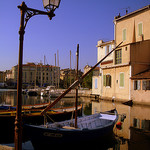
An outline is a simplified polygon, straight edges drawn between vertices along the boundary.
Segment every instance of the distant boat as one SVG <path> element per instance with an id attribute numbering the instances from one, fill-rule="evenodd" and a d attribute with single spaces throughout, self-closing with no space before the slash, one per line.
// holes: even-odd
<path id="1" fill-rule="evenodd" d="M 38 149 L 51 146 L 51 144 L 79 143 L 91 141 L 96 140 L 103 137 L 113 133 L 113 128 L 118 119 L 118 114 L 116 110 L 110 110 L 112 111 L 101 113 L 99 113 L 87 116 L 82 117 L 78 117 L 78 121 L 77 128 L 75 128 L 73 124 L 74 124 L 75 120 L 69 120 L 58 122 L 53 123 L 49 123 L 45 125 L 38 125 L 40 126 L 26 124 L 25 127 L 26 132 L 28 132 L 30 138 L 33 145 L 35 149 L 38 148 Z"/>
<path id="2" fill-rule="evenodd" d="M 16 110 L 16 107 L 14 107 L 10 105 L 4 104 L 0 104 L 0 111 L 3 110 L 1 111 L 10 110 Z"/>
<path id="3" fill-rule="evenodd" d="M 30 96 L 38 96 L 38 95 L 37 91 L 29 91 L 26 93 Z"/>
<path id="4" fill-rule="evenodd" d="M 22 106 L 22 110 L 26 110 L 37 109 L 43 109 L 47 107 L 49 103 L 43 103 L 39 104 L 29 105 L 24 105 Z M 14 110 L 15 112 L 16 108 L 17 107 L 7 104 L 0 104 L 0 113 L 3 112 L 10 111 Z"/>

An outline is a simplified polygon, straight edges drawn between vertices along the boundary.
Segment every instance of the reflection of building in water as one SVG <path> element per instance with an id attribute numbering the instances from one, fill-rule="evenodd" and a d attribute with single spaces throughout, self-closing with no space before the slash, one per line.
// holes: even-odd
<path id="1" fill-rule="evenodd" d="M 145 107 L 137 105 L 138 106 L 133 107 L 131 110 L 131 123 L 130 134 L 131 132 L 130 141 L 130 149 L 141 149 L 145 150 L 150 149 L 150 141 L 149 143 L 150 139 L 150 107 Z"/>
<path id="2" fill-rule="evenodd" d="M 149 102 L 150 92 L 150 69 L 147 70 L 142 72 L 141 72 L 135 75 L 131 78 L 131 98 L 134 102 L 136 100 L 138 102 L 143 102 L 141 103 L 148 102 Z"/>
<path id="3" fill-rule="evenodd" d="M 139 106 L 135 106 L 137 107 L 133 107 L 131 110 L 131 126 L 137 128 L 142 129 L 146 131 L 150 131 L 150 107 L 144 107 L 144 110 L 143 107 Z"/>
<path id="4" fill-rule="evenodd" d="M 122 126 L 122 130 L 117 130 L 117 135 L 121 136 L 119 137 L 124 137 L 125 139 L 129 139 L 130 137 L 130 130 L 129 132 L 130 124 L 130 107 L 125 105 L 123 105 L 120 103 L 116 103 L 114 104 L 110 102 L 102 101 L 100 103 L 98 102 L 92 102 L 92 114 L 96 112 L 102 112 L 110 110 L 115 108 L 115 106 L 117 110 L 119 115 L 119 120 L 117 121 L 120 121 L 122 113 L 123 114 L 127 115 L 126 116 L 126 120 L 125 118 L 123 125 Z M 115 131 L 116 133 L 116 130 Z"/>
<path id="5" fill-rule="evenodd" d="M 126 119 L 124 121 L 122 125 L 122 129 L 121 130 L 117 130 L 115 126 L 114 129 L 114 133 L 118 136 L 124 139 L 127 139 L 120 145 L 118 145 L 120 150 L 125 149 L 129 149 L 133 150 L 134 149 L 138 149 L 138 146 L 142 145 L 142 142 L 145 143 L 144 148 L 150 148 L 150 142 L 149 144 L 150 138 L 150 107 L 146 106 L 137 105 L 133 105 L 132 107 L 119 103 L 115 103 L 115 106 L 117 110 L 119 115 L 119 119 L 118 122 L 121 121 L 121 115 L 126 115 Z M 92 102 L 92 113 L 107 111 L 114 108 L 114 107 L 113 103 L 105 101 L 100 101 L 102 102 Z"/>
<path id="6" fill-rule="evenodd" d="M 16 104 L 17 95 L 16 94 L 15 95 L 16 91 L 8 91 L 10 92 L 5 92 L 4 96 L 6 97 L 2 100 L 6 100 L 5 101 L 6 104 L 10 104 L 11 106 L 15 106 Z"/>

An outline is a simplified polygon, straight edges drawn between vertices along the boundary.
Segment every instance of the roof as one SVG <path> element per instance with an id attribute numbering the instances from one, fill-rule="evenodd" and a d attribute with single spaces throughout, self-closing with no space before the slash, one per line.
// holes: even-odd
<path id="1" fill-rule="evenodd" d="M 99 71 L 100 67 L 97 67 L 93 70 L 95 71 Z"/>
<path id="2" fill-rule="evenodd" d="M 98 41 L 98 43 L 96 47 L 106 46 L 107 45 L 114 44 L 114 40 L 103 42 L 105 41 L 102 40 Z"/>
<path id="3" fill-rule="evenodd" d="M 114 19 L 114 21 L 119 21 L 125 19 L 134 15 L 136 15 L 142 12 L 146 11 L 150 9 L 150 5 L 148 5 L 142 8 L 127 14 L 123 16 L 120 16 L 120 13 L 118 17 L 117 15 Z"/>
<path id="4" fill-rule="evenodd" d="M 49 68 L 50 67 L 59 68 L 61 67 L 49 65 L 37 64 L 32 63 L 28 63 L 26 64 L 22 64 L 23 67 L 40 67 Z M 17 65 L 13 67 L 18 67 L 18 65 Z"/>
<path id="5" fill-rule="evenodd" d="M 135 75 L 130 78 L 134 80 L 137 79 L 150 79 L 150 69 L 149 69 L 147 70 L 146 70 Z"/>

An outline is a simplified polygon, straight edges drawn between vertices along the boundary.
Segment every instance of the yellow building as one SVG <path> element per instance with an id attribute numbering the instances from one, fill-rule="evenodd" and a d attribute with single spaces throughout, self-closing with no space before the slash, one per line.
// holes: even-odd
<path id="1" fill-rule="evenodd" d="M 22 79 L 23 85 L 43 86 L 52 85 L 59 87 L 60 77 L 60 67 L 48 65 L 38 64 L 32 63 L 28 63 L 23 65 L 23 74 L 22 72 L 23 77 Z M 12 68 L 11 75 L 11 79 L 13 79 L 13 81 L 16 85 L 17 83 L 18 69 L 18 65 L 17 65 L 13 67 Z"/>
<path id="2" fill-rule="evenodd" d="M 133 84 L 131 84 L 131 78 L 137 74 L 146 70 L 150 69 L 150 29 L 149 31 L 150 23 L 150 6 L 146 6 L 146 7 L 140 9 L 125 15 L 126 16 L 116 16 L 114 20 L 115 32 L 114 30 L 115 44 L 116 45 L 123 41 L 123 44 L 112 53 L 108 60 L 104 60 L 104 61 L 100 66 L 102 70 L 101 71 L 102 82 L 101 87 L 101 97 L 107 99 L 116 99 L 125 101 L 130 100 L 132 100 L 131 94 L 133 88 Z M 99 58 L 99 59 L 105 56 L 105 55 L 104 51 Z M 138 99 L 134 98 L 134 101 L 138 101 Z M 101 43 L 98 47 L 98 49 L 101 45 Z M 149 95 L 150 97 L 150 92 Z"/>

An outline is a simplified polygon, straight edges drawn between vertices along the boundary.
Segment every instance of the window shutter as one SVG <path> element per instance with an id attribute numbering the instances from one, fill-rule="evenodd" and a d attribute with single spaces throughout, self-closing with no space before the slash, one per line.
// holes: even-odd
<path id="1" fill-rule="evenodd" d="M 124 29 L 123 32 L 123 41 L 127 40 L 126 39 L 126 29 Z"/>
<path id="2" fill-rule="evenodd" d="M 135 90 L 137 90 L 137 81 L 134 81 L 133 88 Z"/>
<path id="3" fill-rule="evenodd" d="M 112 49 L 112 45 L 109 45 L 109 51 L 110 53 Z"/>
<path id="4" fill-rule="evenodd" d="M 146 81 L 144 79 L 142 82 L 142 90 L 146 90 Z"/>
<path id="5" fill-rule="evenodd" d="M 120 87 L 124 87 L 124 73 L 120 73 Z"/>
<path id="6" fill-rule="evenodd" d="M 111 76 L 109 74 L 109 85 L 111 88 Z"/>
<path id="7" fill-rule="evenodd" d="M 105 55 L 107 55 L 107 46 L 105 46 Z"/>
<path id="8" fill-rule="evenodd" d="M 137 90 L 140 90 L 141 88 L 141 81 L 139 79 L 137 82 Z"/>
<path id="9" fill-rule="evenodd" d="M 97 79 L 95 79 L 95 89 L 99 88 L 97 86 Z"/>
<path id="10" fill-rule="evenodd" d="M 142 35 L 142 23 L 139 23 L 138 26 L 138 30 L 139 36 Z"/>
<path id="11" fill-rule="evenodd" d="M 103 86 L 106 86 L 106 75 L 103 75 Z"/>

